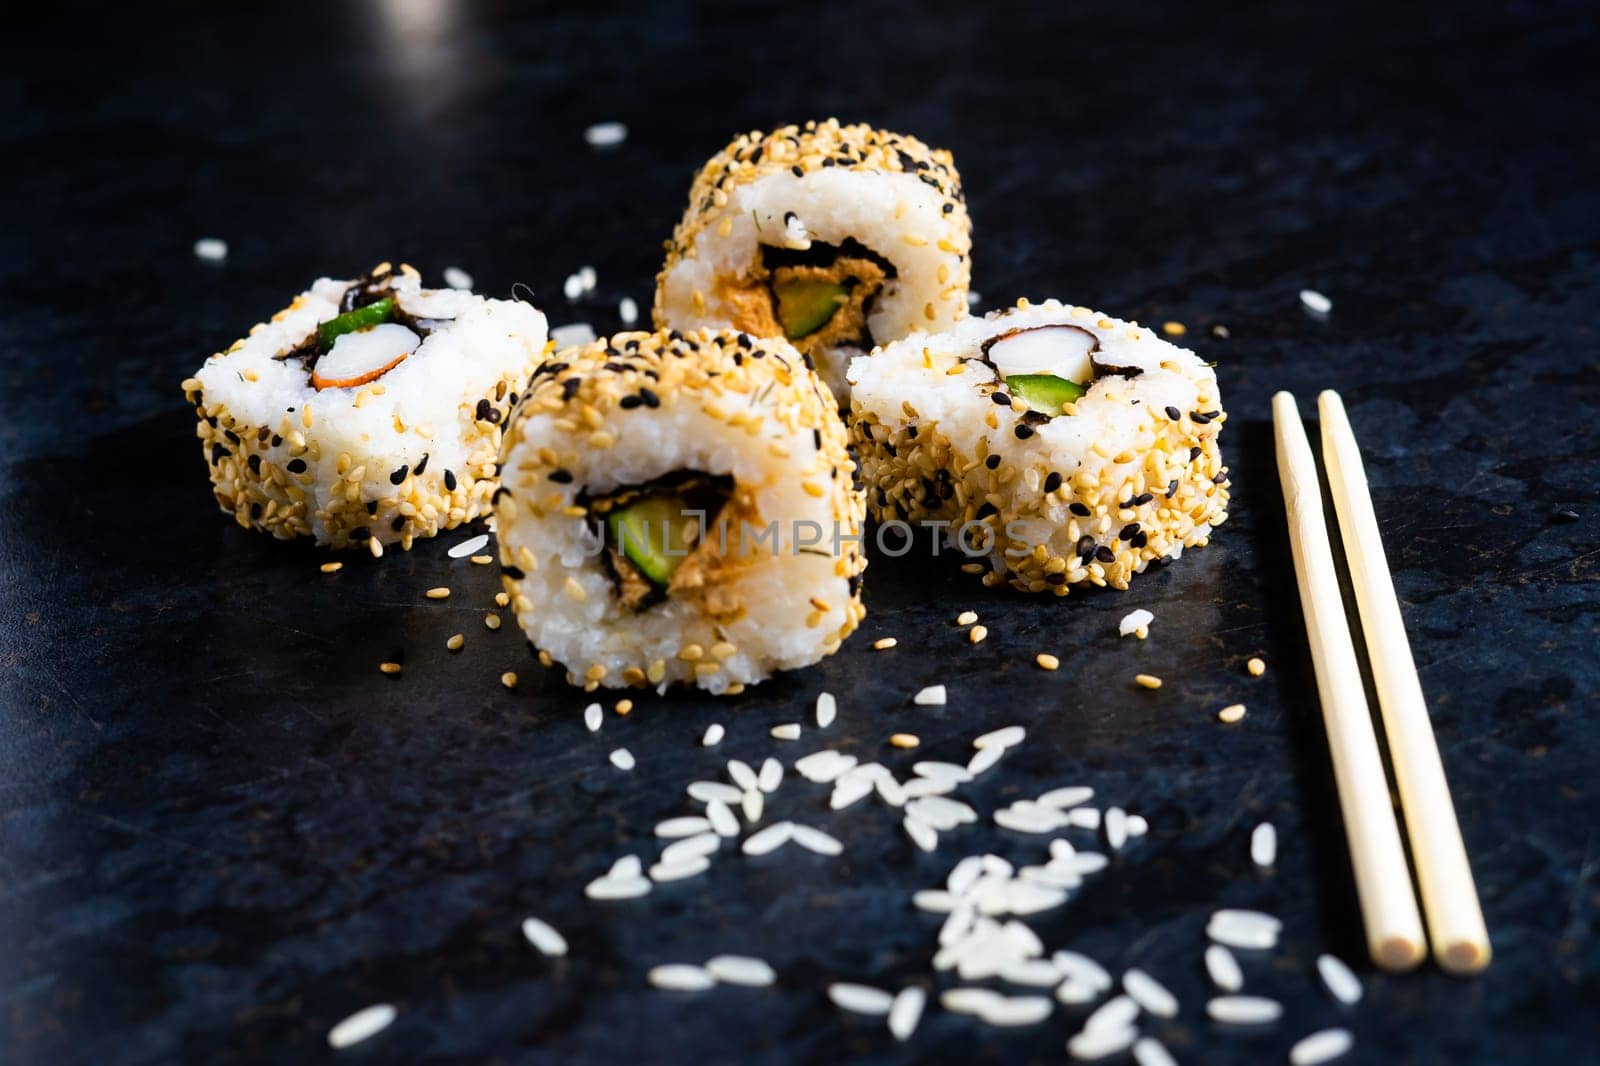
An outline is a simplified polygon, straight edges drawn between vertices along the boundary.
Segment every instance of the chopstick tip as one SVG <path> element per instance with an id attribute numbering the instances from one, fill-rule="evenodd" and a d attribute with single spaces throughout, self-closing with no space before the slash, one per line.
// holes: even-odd
<path id="1" fill-rule="evenodd" d="M 1446 944 L 1438 953 L 1437 960 L 1440 966 L 1445 972 L 1454 976 L 1471 976 L 1482 972 L 1488 965 L 1492 957 L 1492 952 L 1487 942 L 1459 939 Z"/>
<path id="2" fill-rule="evenodd" d="M 1374 963 L 1384 970 L 1392 972 L 1405 972 L 1416 968 L 1422 961 L 1426 954 L 1424 946 L 1420 940 L 1400 934 L 1389 934 L 1377 943 L 1372 953 Z"/>

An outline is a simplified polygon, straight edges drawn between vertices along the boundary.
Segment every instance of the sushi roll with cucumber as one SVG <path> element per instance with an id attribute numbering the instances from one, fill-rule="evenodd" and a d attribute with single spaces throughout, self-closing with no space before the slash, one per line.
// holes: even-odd
<path id="1" fill-rule="evenodd" d="M 947 545 L 980 566 L 986 584 L 1063 595 L 1079 582 L 1122 589 L 1152 562 L 1176 558 L 1188 547 L 1203 546 L 1225 517 L 1229 493 L 1217 437 L 1225 420 L 1214 370 L 1192 352 L 1163 341 L 1148 328 L 1054 301 L 1035 306 L 1021 300 L 1014 308 L 968 319 L 941 333 L 916 333 L 852 364 L 852 443 L 862 463 L 871 513 L 878 522 L 937 522 Z"/>
<path id="2" fill-rule="evenodd" d="M 734 332 L 624 333 L 567 351 L 540 368 L 507 430 L 502 456 L 503 484 L 495 503 L 504 584 L 520 625 L 544 662 L 564 665 L 572 682 L 586 688 L 693 684 L 714 693 L 735 693 L 777 671 L 809 665 L 834 652 L 863 617 L 859 585 L 865 562 L 859 541 L 865 505 L 833 394 L 787 342 Z"/>
<path id="3" fill-rule="evenodd" d="M 906 135 L 830 120 L 741 135 L 704 165 L 693 182 L 687 210 L 668 245 L 666 262 L 657 279 L 654 312 L 657 328 L 731 327 L 758 336 L 785 338 L 811 360 L 842 402 L 847 396 L 844 372 L 849 359 L 914 331 L 946 328 L 966 314 L 970 271 L 970 223 L 952 155 Z"/>
<path id="4" fill-rule="evenodd" d="M 526 303 L 487 299 L 465 291 L 424 289 L 415 269 L 384 264 L 353 282 L 322 279 L 246 337 L 211 358 L 182 386 L 199 417 L 198 428 L 217 502 L 242 525 L 283 538 L 308 537 L 335 548 L 364 544 L 377 556 L 387 543 L 409 548 L 413 541 L 468 522 L 490 508 L 503 423 L 547 349 L 546 317 Z"/>

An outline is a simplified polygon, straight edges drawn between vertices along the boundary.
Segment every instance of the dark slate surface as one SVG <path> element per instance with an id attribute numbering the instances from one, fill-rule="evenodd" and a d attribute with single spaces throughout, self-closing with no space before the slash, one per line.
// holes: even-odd
<path id="1" fill-rule="evenodd" d="M 316 1060 L 330 1024 L 371 1001 L 397 1002 L 401 1020 L 350 1061 L 1056 1060 L 1078 1014 L 1004 1036 L 934 1013 L 907 1048 L 824 1002 L 827 980 L 925 981 L 935 923 L 906 904 L 962 854 L 987 848 L 1029 860 L 1043 845 L 983 827 L 951 833 L 936 856 L 915 855 L 881 807 L 829 815 L 819 787 L 786 783 L 772 806 L 838 830 L 848 850 L 837 862 L 785 851 L 628 904 L 590 905 L 579 887 L 678 806 L 683 783 L 774 749 L 766 731 L 832 689 L 843 710 L 827 741 L 907 771 L 912 757 L 882 747 L 892 730 L 920 732 L 926 757 L 958 757 L 980 730 L 1019 720 L 1031 740 L 969 794 L 982 809 L 1062 783 L 1087 783 L 1148 815 L 1153 830 L 1063 910 L 1033 922 L 1048 942 L 1155 972 L 1185 1000 L 1180 1018 L 1152 1026 L 1185 1061 L 1279 1061 L 1295 1037 L 1328 1023 L 1352 1024 L 1365 1062 L 1596 1061 L 1596 666 L 1600 244 L 1594 15 L 1581 4 L 1349 9 L 1284 3 L 1239 10 L 967 10 L 902 17 L 679 4 L 599 20 L 578 3 L 536 15 L 397 1 L 267 17 L 231 4 L 168 20 L 142 6 L 62 11 L 50 32 L 6 31 L 0 260 L 0 663 L 0 1058 L 20 1063 Z M 1053 294 L 1148 322 L 1178 319 L 1221 374 L 1236 506 L 1214 545 L 1118 594 L 1048 602 L 991 594 L 931 559 L 873 563 L 865 628 L 835 659 L 731 701 L 649 698 L 594 740 L 578 722 L 584 697 L 532 665 L 515 633 L 481 626 L 496 574 L 444 558 L 454 537 L 323 577 L 318 552 L 244 533 L 214 511 L 179 380 L 320 273 L 349 275 L 382 258 L 467 267 L 489 293 L 529 283 L 557 322 L 586 318 L 607 329 L 621 295 L 643 302 L 693 168 L 736 130 L 831 113 L 908 130 L 954 150 L 970 193 L 985 304 Z M 1285 542 L 1267 419 L 1271 391 L 1342 387 L 1356 425 L 1498 955 L 1482 980 L 1373 976 L 1359 1009 L 1336 1010 L 1308 976 L 1318 950 L 1360 957 L 1359 928 Z M 1221 1032 L 1203 1018 L 1202 923 L 1219 903 L 1268 907 L 1288 923 L 1282 951 L 1247 963 L 1250 987 L 1283 997 L 1286 1020 L 1248 1035 Z M 686 998 L 646 989 L 646 967 L 727 950 L 767 956 L 780 986 Z M 530 911 L 568 932 L 569 960 L 536 958 L 517 931 Z M 1265 817 L 1285 838 L 1275 873 L 1247 870 L 1246 836 Z M 565 307 L 560 281 L 584 262 L 602 279 L 592 306 Z M 580 132 L 602 118 L 631 124 L 623 149 L 592 154 Z M 1158 616 L 1149 642 L 1117 641 L 1115 620 L 1136 606 Z M 948 708 L 911 709 L 909 694 L 936 679 L 951 686 Z M 196 262 L 189 246 L 206 234 L 230 240 L 225 266 Z M 993 635 L 972 649 L 950 619 L 971 606 Z M 1332 295 L 1334 315 L 1314 321 L 1296 303 L 1303 285 Z M 640 757 L 630 776 L 604 762 L 617 743 Z M 1212 714 L 1239 699 L 1251 717 L 1227 729 Z M 713 719 L 730 731 L 715 753 L 696 744 Z M 403 680 L 379 677 L 377 660 L 404 652 Z M 1046 648 L 1065 660 L 1055 675 L 1027 665 Z M 1130 686 L 1140 669 L 1168 679 L 1160 693 Z M 1243 673 L 1252 653 L 1272 664 L 1262 680 Z"/>

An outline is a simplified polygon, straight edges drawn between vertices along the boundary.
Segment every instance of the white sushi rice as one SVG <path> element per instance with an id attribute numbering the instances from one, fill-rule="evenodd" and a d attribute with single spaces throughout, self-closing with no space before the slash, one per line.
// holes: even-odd
<path id="1" fill-rule="evenodd" d="M 713 987 L 717 980 L 705 967 L 689 964 L 666 964 L 654 967 L 648 971 L 647 978 L 650 984 L 660 989 L 678 991 L 702 991 Z"/>
<path id="2" fill-rule="evenodd" d="M 591 343 L 598 339 L 593 326 L 586 322 L 578 322 L 556 327 L 550 331 L 550 339 L 555 342 L 557 352 Z"/>
<path id="3" fill-rule="evenodd" d="M 705 812 L 707 820 L 719 837 L 727 838 L 736 837 L 740 830 L 737 818 L 727 804 L 718 799 L 713 799 L 707 803 Z"/>
<path id="4" fill-rule="evenodd" d="M 781 785 L 784 774 L 783 766 L 777 759 L 769 757 L 763 763 L 758 775 L 757 783 L 760 791 L 769 794 L 776 791 Z"/>
<path id="5" fill-rule="evenodd" d="M 670 862 L 658 862 L 649 869 L 649 878 L 656 883 L 663 883 L 681 880 L 697 876 L 709 870 L 709 859 L 704 856 L 693 856 Z"/>
<path id="6" fill-rule="evenodd" d="M 776 982 L 776 973 L 766 961 L 756 957 L 725 954 L 713 957 L 704 964 L 707 972 L 719 982 L 752 987 L 768 987 Z"/>
<path id="7" fill-rule="evenodd" d="M 947 694 L 946 687 L 941 684 L 926 687 L 918 691 L 913 698 L 913 704 L 921 706 L 940 706 L 945 704 L 947 700 Z"/>
<path id="8" fill-rule="evenodd" d="M 585 726 L 590 733 L 597 732 L 601 729 L 603 722 L 603 711 L 598 703 L 591 703 L 585 708 L 584 715 Z"/>
<path id="9" fill-rule="evenodd" d="M 1291 1066 L 1319 1066 L 1349 1053 L 1355 1042 L 1353 1034 L 1346 1028 L 1329 1028 L 1311 1034 L 1296 1042 L 1290 1050 L 1289 1059 Z"/>
<path id="10" fill-rule="evenodd" d="M 618 316 L 623 325 L 630 326 L 637 322 L 639 312 L 636 301 L 629 297 L 625 297 L 619 301 L 618 310 Z"/>
<path id="11" fill-rule="evenodd" d="M 710 747 L 715 746 L 721 742 L 725 735 L 725 728 L 720 723 L 711 723 L 704 732 L 701 742 L 701 747 Z"/>
<path id="12" fill-rule="evenodd" d="M 456 544 L 446 551 L 449 558 L 458 559 L 471 556 L 478 553 L 489 544 L 490 537 L 486 534 L 479 534 Z"/>
<path id="13" fill-rule="evenodd" d="M 202 238 L 195 241 L 193 247 L 193 253 L 197 259 L 210 262 L 221 262 L 227 258 L 229 250 L 226 241 L 218 238 Z"/>
<path id="14" fill-rule="evenodd" d="M 1163 1044 L 1153 1037 L 1142 1036 L 1133 1044 L 1132 1055 L 1137 1066 L 1178 1066 L 1177 1060 Z"/>
<path id="15" fill-rule="evenodd" d="M 896 999 L 887 991 L 876 987 L 852 983 L 835 982 L 828 987 L 828 997 L 834 1004 L 842 1009 L 855 1013 L 876 1016 L 889 1015 Z"/>
<path id="16" fill-rule="evenodd" d="M 390 1026 L 397 1017 L 397 1010 L 392 1004 L 382 1003 L 367 1007 L 342 1020 L 329 1031 L 327 1038 L 329 1046 L 336 1050 L 347 1048 L 371 1038 Z"/>
<path id="17" fill-rule="evenodd" d="M 1316 965 L 1319 976 L 1330 995 L 1342 1004 L 1349 1006 L 1359 1002 L 1363 994 L 1363 988 L 1359 979 L 1346 963 L 1337 957 L 1329 954 L 1323 954 L 1318 957 Z"/>
<path id="18" fill-rule="evenodd" d="M 549 957 L 561 957 L 568 954 L 569 947 L 565 938 L 553 927 L 539 918 L 530 916 L 522 921 L 521 930 L 528 942 L 542 954 Z"/>
<path id="19" fill-rule="evenodd" d="M 610 148 L 622 144 L 628 136 L 628 128 L 624 123 L 617 121 L 606 121 L 589 125 L 584 132 L 585 142 L 591 147 L 598 149 Z"/>
<path id="20" fill-rule="evenodd" d="M 675 866 L 695 858 L 708 857 L 719 850 L 721 838 L 716 832 L 706 832 L 678 840 L 663 848 L 660 857 L 660 864 L 666 866 Z"/>
<path id="21" fill-rule="evenodd" d="M 657 837 L 672 839 L 695 836 L 712 830 L 710 823 L 705 817 L 691 816 L 683 816 L 665 820 L 655 826 L 654 832 Z"/>
<path id="22" fill-rule="evenodd" d="M 791 827 L 791 838 L 794 843 L 817 854 L 833 856 L 843 853 L 843 844 L 828 833 L 807 825 L 796 823 Z"/>
<path id="23" fill-rule="evenodd" d="M 1067 1050 L 1072 1057 L 1081 1061 L 1092 1061 L 1102 1059 L 1128 1050 L 1138 1038 L 1138 1030 L 1130 1026 L 1119 1029 L 1085 1030 L 1076 1034 L 1068 1041 Z"/>
<path id="24" fill-rule="evenodd" d="M 1264 822 L 1257 825 L 1252 832 L 1250 842 L 1250 852 L 1252 861 L 1256 866 L 1264 868 L 1271 867 L 1275 862 L 1277 854 L 1277 831 L 1271 823 Z"/>
<path id="25" fill-rule="evenodd" d="M 610 763 L 617 769 L 625 772 L 634 770 L 637 761 L 627 748 L 619 748 L 612 751 L 609 756 Z"/>
<path id="26" fill-rule="evenodd" d="M 816 724 L 819 729 L 827 729 L 834 721 L 837 714 L 837 705 L 835 697 L 831 693 L 823 692 L 817 697 L 815 715 Z"/>
<path id="27" fill-rule="evenodd" d="M 1119 635 L 1123 637 L 1135 634 L 1142 628 L 1147 628 L 1154 618 L 1153 613 L 1145 609 L 1136 609 L 1123 617 L 1119 624 Z"/>

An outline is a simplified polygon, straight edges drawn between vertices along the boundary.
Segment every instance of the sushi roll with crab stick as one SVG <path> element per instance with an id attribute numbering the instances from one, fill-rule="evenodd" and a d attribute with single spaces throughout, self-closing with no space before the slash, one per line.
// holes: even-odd
<path id="1" fill-rule="evenodd" d="M 199 417 L 198 427 L 217 503 L 241 525 L 284 538 L 307 537 L 336 548 L 363 544 L 377 556 L 387 543 L 409 548 L 414 540 L 460 525 L 486 512 L 498 482 L 495 472 L 504 420 L 547 350 L 546 318 L 527 303 L 487 299 L 462 290 L 425 290 L 415 269 L 385 263 L 352 282 L 321 278 L 284 309 L 223 352 L 215 354 L 182 386 Z"/>
<path id="2" fill-rule="evenodd" d="M 1217 438 L 1225 420 L 1214 370 L 1193 353 L 1161 340 L 1148 328 L 1054 301 L 1036 305 L 1021 300 L 1014 308 L 965 320 L 943 333 L 917 333 L 852 364 L 852 442 L 862 464 L 872 516 L 880 522 L 937 522 L 948 546 L 982 565 L 985 584 L 1063 595 L 1079 583 L 1121 588 L 1153 562 L 1177 558 L 1185 548 L 1203 546 L 1225 518 L 1229 492 Z"/>
<path id="3" fill-rule="evenodd" d="M 691 684 L 714 693 L 735 693 L 775 672 L 811 664 L 835 651 L 863 617 L 860 589 L 864 503 L 834 396 L 787 342 L 730 331 L 624 333 L 570 350 L 540 368 L 508 428 L 502 454 L 503 483 L 495 502 L 504 584 L 519 623 L 543 662 L 565 666 L 569 680 L 586 688 Z"/>
<path id="4" fill-rule="evenodd" d="M 915 137 L 830 120 L 741 135 L 706 163 L 693 181 L 687 210 L 668 245 L 667 260 L 657 279 L 654 311 L 657 328 L 731 327 L 754 335 L 785 338 L 813 363 L 842 402 L 847 398 L 844 370 L 850 358 L 919 329 L 944 329 L 966 314 L 970 271 L 970 223 L 954 162 L 947 151 L 930 148 Z"/>

